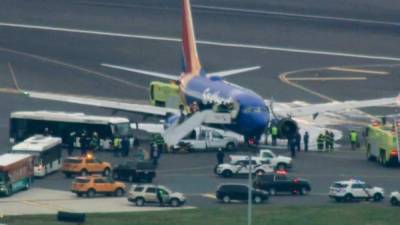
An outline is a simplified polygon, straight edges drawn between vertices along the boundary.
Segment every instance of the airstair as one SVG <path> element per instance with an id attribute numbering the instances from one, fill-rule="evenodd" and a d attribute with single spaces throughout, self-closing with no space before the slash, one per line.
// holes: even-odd
<path id="1" fill-rule="evenodd" d="M 204 123 L 209 124 L 231 124 L 232 120 L 230 113 L 218 113 L 211 110 L 205 110 L 196 113 L 185 119 L 185 121 L 181 122 L 179 120 L 174 124 L 172 125 L 164 132 L 163 137 L 167 145 L 170 146 L 176 145 L 179 141 L 187 135 L 194 129 L 198 127 Z"/>

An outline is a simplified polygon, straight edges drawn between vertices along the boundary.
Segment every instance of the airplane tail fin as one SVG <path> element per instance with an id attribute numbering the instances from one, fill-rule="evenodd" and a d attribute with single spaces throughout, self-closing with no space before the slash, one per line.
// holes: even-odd
<path id="1" fill-rule="evenodd" d="M 200 74 L 201 66 L 198 56 L 194 30 L 193 25 L 191 9 L 190 2 L 189 0 L 182 0 L 182 46 L 183 60 L 184 70 L 185 74 L 193 74 L 198 75 Z"/>

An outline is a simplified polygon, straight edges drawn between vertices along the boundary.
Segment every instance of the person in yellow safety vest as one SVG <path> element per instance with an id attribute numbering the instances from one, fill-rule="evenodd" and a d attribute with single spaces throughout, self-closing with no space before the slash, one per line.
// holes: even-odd
<path id="1" fill-rule="evenodd" d="M 119 156 L 121 152 L 121 147 L 122 149 L 121 143 L 122 139 L 119 137 L 115 137 L 113 141 L 113 144 L 114 156 Z"/>
<path id="2" fill-rule="evenodd" d="M 358 133 L 354 130 L 352 130 L 349 135 L 350 137 L 351 149 L 354 150 L 356 149 L 358 140 Z"/>
<path id="3" fill-rule="evenodd" d="M 324 146 L 325 137 L 324 136 L 322 133 L 320 133 L 317 139 L 317 147 L 319 151 L 323 150 Z"/>
<path id="4" fill-rule="evenodd" d="M 272 145 L 275 146 L 276 146 L 277 143 L 278 129 L 276 125 L 273 125 L 271 128 L 271 129 Z"/>

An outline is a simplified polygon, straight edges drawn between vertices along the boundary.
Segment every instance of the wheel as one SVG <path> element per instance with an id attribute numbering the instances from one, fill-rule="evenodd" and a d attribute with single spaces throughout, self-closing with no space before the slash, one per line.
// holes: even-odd
<path id="1" fill-rule="evenodd" d="M 383 200 L 383 198 L 382 194 L 378 193 L 376 193 L 375 195 L 374 193 L 373 200 L 375 202 L 379 202 Z"/>
<path id="2" fill-rule="evenodd" d="M 307 195 L 308 193 L 308 189 L 306 187 L 302 187 L 299 192 L 301 196 L 302 195 Z"/>
<path id="3" fill-rule="evenodd" d="M 276 190 L 274 188 L 270 188 L 268 191 L 269 195 L 273 196 L 276 195 Z"/>
<path id="4" fill-rule="evenodd" d="M 259 196 L 254 196 L 253 201 L 255 204 L 259 204 L 262 203 L 263 199 Z"/>
<path id="5" fill-rule="evenodd" d="M 124 190 L 121 188 L 119 188 L 115 190 L 114 193 L 115 196 L 120 197 L 124 194 Z"/>
<path id="6" fill-rule="evenodd" d="M 11 186 L 7 186 L 5 193 L 5 196 L 10 196 L 12 194 L 12 190 Z"/>
<path id="7" fill-rule="evenodd" d="M 138 206 L 143 206 L 145 204 L 145 200 L 141 197 L 137 198 L 135 200 L 135 205 Z"/>
<path id="8" fill-rule="evenodd" d="M 25 185 L 24 190 L 28 190 L 30 187 L 31 182 L 29 179 Z"/>
<path id="9" fill-rule="evenodd" d="M 399 201 L 394 197 L 392 197 L 390 201 L 392 206 L 397 206 L 399 203 Z"/>
<path id="10" fill-rule="evenodd" d="M 93 189 L 89 189 L 86 194 L 87 197 L 90 198 L 94 197 L 96 193 L 97 192 Z"/>
<path id="11" fill-rule="evenodd" d="M 352 194 L 346 194 L 344 197 L 344 201 L 349 202 L 353 200 L 353 198 Z"/>
<path id="12" fill-rule="evenodd" d="M 266 174 L 264 173 L 266 172 L 262 170 L 258 170 L 254 173 L 259 176 Z"/>
<path id="13" fill-rule="evenodd" d="M 236 148 L 235 144 L 231 142 L 229 142 L 226 146 L 226 150 L 229 151 L 234 151 Z"/>
<path id="14" fill-rule="evenodd" d="M 286 170 L 287 167 L 286 164 L 282 163 L 279 163 L 277 166 L 277 170 Z"/>
<path id="15" fill-rule="evenodd" d="M 80 175 L 83 176 L 87 176 L 88 175 L 88 171 L 86 169 L 82 169 L 84 170 L 81 170 Z"/>
<path id="16" fill-rule="evenodd" d="M 180 201 L 178 199 L 174 198 L 170 200 L 170 204 L 172 207 L 176 207 L 180 206 Z"/>
<path id="17" fill-rule="evenodd" d="M 224 196 L 222 199 L 223 202 L 226 203 L 230 203 L 231 200 L 229 196 Z"/>
<path id="18" fill-rule="evenodd" d="M 103 176 L 107 177 L 111 174 L 111 170 L 109 168 L 105 168 L 103 172 Z"/>
<path id="19" fill-rule="evenodd" d="M 222 173 L 223 176 L 226 177 L 231 177 L 233 175 L 232 171 L 228 170 L 224 170 Z"/>

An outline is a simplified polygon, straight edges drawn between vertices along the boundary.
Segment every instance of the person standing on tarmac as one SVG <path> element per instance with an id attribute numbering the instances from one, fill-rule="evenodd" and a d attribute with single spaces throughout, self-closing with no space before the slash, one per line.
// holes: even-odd
<path id="1" fill-rule="evenodd" d="M 278 133 L 278 129 L 276 125 L 272 125 L 271 129 L 272 145 L 275 146 L 277 145 L 277 139 Z"/>
<path id="2" fill-rule="evenodd" d="M 157 188 L 157 193 L 156 193 L 158 201 L 159 201 L 159 206 L 162 207 L 164 206 L 163 197 L 163 191 L 161 189 Z"/>
<path id="3" fill-rule="evenodd" d="M 304 149 L 305 152 L 308 152 L 309 135 L 310 134 L 306 131 L 303 137 Z"/>
<path id="4" fill-rule="evenodd" d="M 325 132 L 324 139 L 325 146 L 325 150 L 329 150 L 330 142 L 330 136 L 329 131 L 326 130 Z"/>
<path id="5" fill-rule="evenodd" d="M 125 157 L 127 157 L 129 154 L 129 148 L 130 146 L 128 137 L 124 136 L 122 140 L 121 141 L 121 151 L 122 151 L 121 155 Z"/>
<path id="6" fill-rule="evenodd" d="M 334 133 L 332 132 L 330 132 L 331 145 L 330 146 L 331 150 L 333 150 L 334 149 L 335 137 Z"/>
<path id="7" fill-rule="evenodd" d="M 80 138 L 79 142 L 80 140 L 81 150 L 81 155 L 85 156 L 89 147 L 90 138 L 89 138 L 87 133 L 86 130 L 83 130 L 81 134 Z"/>
<path id="8" fill-rule="evenodd" d="M 298 131 L 295 136 L 295 147 L 298 152 L 300 152 L 301 148 L 301 135 Z"/>
<path id="9" fill-rule="evenodd" d="M 217 160 L 217 165 L 223 164 L 224 162 L 225 153 L 223 152 L 222 148 L 219 148 L 217 152 L 217 156 L 216 154 Z"/>
<path id="10" fill-rule="evenodd" d="M 76 133 L 75 131 L 71 131 L 68 136 L 67 139 L 67 148 L 68 156 L 72 156 L 74 148 L 74 144 L 76 137 Z"/>
<path id="11" fill-rule="evenodd" d="M 324 147 L 324 140 L 325 138 L 323 134 L 321 133 L 320 133 L 317 139 L 317 145 L 318 151 L 322 151 Z"/>
<path id="12" fill-rule="evenodd" d="M 357 148 L 358 136 L 357 132 L 354 130 L 352 130 L 349 135 L 351 145 L 351 149 L 354 150 Z"/>
<path id="13" fill-rule="evenodd" d="M 292 158 L 296 157 L 296 138 L 294 135 L 293 137 L 289 137 L 288 139 L 289 149 L 290 147 L 291 156 Z"/>

